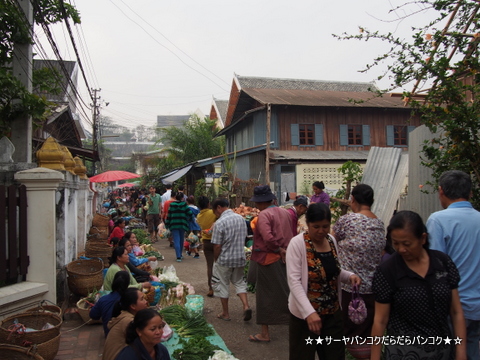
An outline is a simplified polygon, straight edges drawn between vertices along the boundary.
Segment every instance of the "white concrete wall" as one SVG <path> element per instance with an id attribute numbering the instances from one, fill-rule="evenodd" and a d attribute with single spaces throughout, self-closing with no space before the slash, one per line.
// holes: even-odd
<path id="1" fill-rule="evenodd" d="M 65 178 L 61 172 L 44 168 L 36 168 L 15 173 L 15 180 L 27 187 L 28 253 L 30 261 L 26 281 L 21 283 L 0 288 L 0 319 L 10 314 L 38 304 L 40 300 L 47 300 L 56 303 L 57 299 L 56 284 L 56 244 L 55 240 L 56 226 L 55 192 L 60 182 Z"/>

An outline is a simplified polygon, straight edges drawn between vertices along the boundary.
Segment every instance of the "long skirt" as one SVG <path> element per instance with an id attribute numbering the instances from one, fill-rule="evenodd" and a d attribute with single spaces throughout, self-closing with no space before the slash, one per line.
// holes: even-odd
<path id="1" fill-rule="evenodd" d="M 287 281 L 286 265 L 280 260 L 272 264 L 266 265 L 255 264 L 257 269 L 256 294 L 256 323 L 262 325 L 289 325 L 290 313 L 288 309 L 288 303 L 289 289 Z"/>

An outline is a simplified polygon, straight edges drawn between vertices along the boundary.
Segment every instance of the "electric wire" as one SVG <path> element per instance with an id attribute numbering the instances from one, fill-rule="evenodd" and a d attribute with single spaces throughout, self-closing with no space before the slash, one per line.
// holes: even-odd
<path id="1" fill-rule="evenodd" d="M 136 12 L 122 0 L 120 0 L 128 9 L 140 18 L 143 22 L 149 26 L 158 33 L 173 46 L 182 53 L 195 63 L 211 74 L 218 78 L 219 80 L 223 82 L 228 86 L 231 85 L 214 73 L 201 64 L 185 52 L 175 44 L 162 33 L 152 25 Z"/>
<path id="2" fill-rule="evenodd" d="M 127 15 L 114 1 L 110 0 L 110 1 L 122 14 L 139 27 L 150 37 L 156 42 L 156 43 L 164 48 L 172 54 L 186 66 L 192 70 L 196 72 L 220 88 L 225 91 L 228 91 L 212 79 L 203 73 L 186 63 L 183 59 L 170 49 L 161 43 L 154 37 L 143 27 L 137 22 Z"/>

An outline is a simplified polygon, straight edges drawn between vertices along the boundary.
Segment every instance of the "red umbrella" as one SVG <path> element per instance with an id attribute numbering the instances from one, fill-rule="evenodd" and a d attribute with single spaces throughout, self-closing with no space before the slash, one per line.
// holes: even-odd
<path id="1" fill-rule="evenodd" d="M 125 171 L 106 171 L 106 172 L 93 176 L 89 178 L 90 182 L 107 182 L 123 180 L 142 177 L 141 176 L 134 173 L 129 172 Z"/>
<path id="2" fill-rule="evenodd" d="M 133 183 L 125 183 L 123 184 L 118 185 L 118 188 L 129 187 L 139 186 L 137 184 Z"/>

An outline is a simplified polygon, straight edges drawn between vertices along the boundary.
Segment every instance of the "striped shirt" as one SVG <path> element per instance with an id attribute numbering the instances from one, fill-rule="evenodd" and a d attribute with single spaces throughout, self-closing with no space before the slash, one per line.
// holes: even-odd
<path id="1" fill-rule="evenodd" d="M 192 213 L 190 209 L 185 202 L 181 201 L 175 201 L 169 204 L 168 213 L 165 223 L 166 227 L 170 230 L 175 229 L 184 229 L 185 231 L 189 231 L 189 221 L 192 217 Z"/>
<path id="2" fill-rule="evenodd" d="M 218 244 L 222 246 L 220 255 L 217 260 L 217 263 L 222 266 L 231 268 L 238 267 L 242 267 L 246 264 L 244 247 L 247 234 L 247 227 L 245 219 L 240 215 L 235 213 L 230 209 L 223 211 L 220 217 L 215 223 L 212 236 L 212 244 Z"/>

